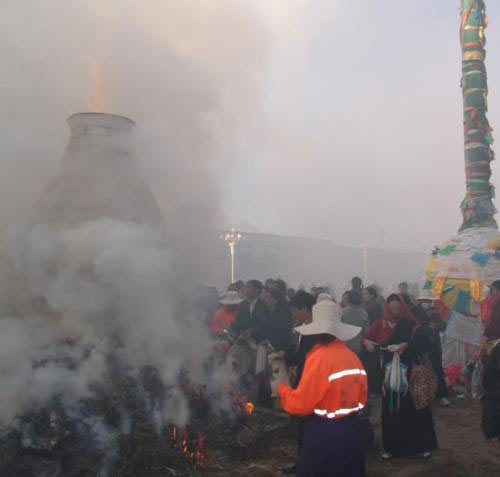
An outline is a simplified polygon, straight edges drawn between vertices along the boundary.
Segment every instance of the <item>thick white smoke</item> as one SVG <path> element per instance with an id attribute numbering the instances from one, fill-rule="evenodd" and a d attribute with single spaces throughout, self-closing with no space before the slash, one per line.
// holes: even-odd
<path id="1" fill-rule="evenodd" d="M 189 405 L 178 375 L 185 375 L 194 385 L 205 386 L 206 396 L 223 395 L 231 384 L 231 374 L 223 367 L 208 372 L 206 364 L 213 345 L 199 314 L 190 301 L 197 285 L 205 285 L 210 274 L 208 230 L 220 219 L 221 173 L 237 155 L 242 133 L 240 125 L 257 118 L 258 73 L 267 51 L 267 36 L 250 7 L 227 0 L 170 2 L 151 0 L 138 3 L 130 0 L 63 2 L 52 0 L 36 7 L 9 0 L 0 5 L 0 25 L 5 41 L 0 44 L 4 59 L 6 87 L 0 93 L 4 114 L 0 119 L 3 168 L 0 187 L 0 424 L 11 425 L 15 417 L 49 403 L 54 398 L 62 399 L 67 409 L 78 411 L 78 402 L 95 394 L 113 378 L 114 364 L 110 364 L 110 352 L 133 378 L 143 367 L 154 366 L 168 391 L 167 401 L 151 404 L 151 411 L 159 425 L 172 421 L 181 426 L 189 420 Z M 91 61 L 101 63 L 107 111 L 127 115 L 138 122 L 136 152 L 165 218 L 167 241 L 154 230 L 134 223 L 100 220 L 65 228 L 23 225 L 32 210 L 32 204 L 56 168 L 68 136 L 64 120 L 72 113 L 88 110 L 92 92 Z M 19 24 L 30 23 L 19 36 Z M 226 407 L 223 399 L 214 399 L 218 406 Z M 126 415 L 122 426 L 128 428 Z"/>
<path id="2" fill-rule="evenodd" d="M 92 396 L 96 385 L 104 386 L 112 373 L 108 359 L 112 353 L 131 374 L 148 365 L 156 369 L 164 385 L 176 388 L 180 373 L 185 373 L 194 385 L 205 385 L 215 377 L 207 374 L 206 365 L 213 346 L 200 313 L 180 293 L 171 263 L 172 253 L 165 245 L 161 234 L 141 225 L 110 220 L 101 220 L 66 229 L 43 226 L 19 229 L 12 233 L 7 248 L 11 255 L 3 258 L 9 272 L 9 287 L 1 298 L 4 314 L 9 310 L 14 316 L 0 319 L 0 419 L 2 424 L 9 424 L 17 416 L 46 404 L 54 397 L 60 398 L 71 408 L 80 400 Z M 161 414 L 163 422 L 187 423 L 187 403 L 178 391 L 176 405 L 168 404 Z"/>

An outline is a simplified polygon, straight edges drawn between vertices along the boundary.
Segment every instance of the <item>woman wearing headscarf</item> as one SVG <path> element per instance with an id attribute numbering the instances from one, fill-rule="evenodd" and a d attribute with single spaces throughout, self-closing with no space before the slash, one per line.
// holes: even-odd
<path id="1" fill-rule="evenodd" d="M 358 357 L 343 343 L 353 338 L 362 330 L 358 327 L 342 323 L 340 307 L 331 300 L 325 299 L 316 304 L 312 311 L 312 323 L 294 328 L 299 334 L 307 339 L 309 349 L 306 355 L 305 366 L 298 386 L 294 389 L 283 384 L 277 387 L 283 409 L 292 415 L 305 417 L 303 441 L 296 476 L 301 477 L 363 477 L 365 473 L 363 426 L 358 415 L 359 411 L 367 404 L 367 382 L 366 373 Z"/>
<path id="2" fill-rule="evenodd" d="M 437 448 L 437 442 L 430 406 L 417 411 L 407 387 L 397 392 L 386 390 L 383 395 L 382 408 L 382 434 L 384 451 L 382 458 L 387 461 L 395 456 L 417 454 L 424 458 L 430 458 L 433 450 Z M 395 353 L 399 354 L 400 361 L 407 371 L 407 382 L 409 382 L 414 364 L 420 361 L 425 353 L 429 353 L 430 345 L 430 327 L 419 327 L 417 321 L 409 311 L 404 300 L 399 296 L 394 294 L 389 296 L 386 303 L 383 317 L 373 323 L 364 337 L 364 345 L 368 352 L 374 352 L 378 347 L 383 348 L 383 359 L 384 369 L 392 361 Z"/>
<path id="3" fill-rule="evenodd" d="M 430 346 L 429 357 L 434 372 L 438 381 L 438 388 L 436 397 L 444 407 L 452 405 L 448 399 L 448 389 L 443 368 L 443 357 L 440 333 L 446 329 L 446 324 L 437 310 L 435 303 L 436 301 L 431 290 L 422 289 L 417 299 L 417 305 L 413 307 L 412 312 L 415 317 L 419 320 L 421 327 L 428 327 L 427 333 L 429 337 Z"/>

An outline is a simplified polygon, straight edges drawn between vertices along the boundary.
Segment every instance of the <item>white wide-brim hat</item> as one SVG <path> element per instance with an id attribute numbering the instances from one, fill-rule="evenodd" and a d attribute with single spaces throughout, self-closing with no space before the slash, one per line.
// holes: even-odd
<path id="1" fill-rule="evenodd" d="M 332 301 L 333 303 L 333 299 L 331 295 L 327 293 L 320 293 L 317 298 L 315 303 L 319 303 L 326 300 L 327 301 Z"/>
<path id="2" fill-rule="evenodd" d="M 342 311 L 340 307 L 331 300 L 325 299 L 315 305 L 312 310 L 312 322 L 295 328 L 296 331 L 302 335 L 329 334 L 343 341 L 348 341 L 356 337 L 361 331 L 361 327 L 346 324 L 341 321 Z"/>
<path id="3" fill-rule="evenodd" d="M 225 294 L 225 296 L 219 302 L 223 305 L 236 305 L 240 304 L 244 301 L 243 300 L 236 291 L 230 291 Z"/>
<path id="4" fill-rule="evenodd" d="M 435 298 L 431 289 L 421 289 L 420 293 L 417 299 L 419 301 L 436 301 L 436 298 Z"/>

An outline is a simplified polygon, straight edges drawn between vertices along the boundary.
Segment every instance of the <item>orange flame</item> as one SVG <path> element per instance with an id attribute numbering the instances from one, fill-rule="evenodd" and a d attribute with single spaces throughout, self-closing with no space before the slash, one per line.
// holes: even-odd
<path id="1" fill-rule="evenodd" d="M 195 439 L 191 439 L 187 429 L 181 429 L 179 432 L 175 426 L 171 426 L 169 433 L 174 448 L 179 448 L 182 453 L 197 466 L 201 467 L 205 465 L 206 457 L 206 452 L 204 446 L 204 437 L 201 432 L 198 432 Z"/>
<path id="2" fill-rule="evenodd" d="M 170 436 L 172 443 L 172 445 L 175 449 L 177 446 L 177 428 L 174 426 L 173 425 L 170 429 Z"/>
<path id="3" fill-rule="evenodd" d="M 198 432 L 196 444 L 196 448 L 195 459 L 197 465 L 201 466 L 205 465 L 206 455 L 204 444 L 204 437 L 201 432 Z"/>
<path id="4" fill-rule="evenodd" d="M 90 64 L 90 72 L 93 85 L 93 88 L 90 99 L 89 104 L 91 111 L 96 112 L 105 112 L 106 108 L 105 91 L 105 83 L 103 70 L 100 62 L 96 59 L 92 57 Z"/>
<path id="5" fill-rule="evenodd" d="M 255 407 L 254 403 L 250 402 L 244 402 L 246 403 L 242 403 L 241 408 L 242 406 L 243 411 L 248 415 L 252 415 L 255 409 Z"/>

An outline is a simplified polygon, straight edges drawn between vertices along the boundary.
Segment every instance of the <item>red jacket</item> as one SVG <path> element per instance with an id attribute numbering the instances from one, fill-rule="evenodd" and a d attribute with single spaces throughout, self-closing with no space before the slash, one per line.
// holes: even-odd
<path id="1" fill-rule="evenodd" d="M 317 345 L 307 354 L 304 370 L 298 386 L 295 390 L 283 384 L 279 386 L 278 391 L 283 409 L 290 414 L 301 416 L 314 414 L 332 419 L 344 417 L 360 410 L 367 404 L 367 375 L 358 357 L 341 341 L 337 339 L 325 345 Z"/>
<path id="2" fill-rule="evenodd" d="M 220 334 L 225 330 L 230 330 L 231 326 L 236 320 L 237 311 L 229 309 L 224 306 L 216 310 L 210 321 L 210 325 L 212 333 L 216 334 Z"/>

